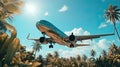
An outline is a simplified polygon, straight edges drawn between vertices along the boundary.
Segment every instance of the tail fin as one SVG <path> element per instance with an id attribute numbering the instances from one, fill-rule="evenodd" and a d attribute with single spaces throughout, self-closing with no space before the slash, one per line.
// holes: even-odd
<path id="1" fill-rule="evenodd" d="M 29 40 L 30 33 L 29 33 L 26 38 L 27 39 Z"/>

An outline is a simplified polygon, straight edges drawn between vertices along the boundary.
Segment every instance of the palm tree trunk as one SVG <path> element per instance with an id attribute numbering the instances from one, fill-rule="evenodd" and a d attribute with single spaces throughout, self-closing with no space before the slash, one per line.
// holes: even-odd
<path id="1" fill-rule="evenodd" d="M 116 32 L 119 40 L 120 42 L 120 36 L 116 27 L 115 21 L 113 24 L 114 25 L 114 29 Z"/>
<path id="2" fill-rule="evenodd" d="M 35 55 L 34 56 L 36 60 L 36 49 L 35 51 Z"/>

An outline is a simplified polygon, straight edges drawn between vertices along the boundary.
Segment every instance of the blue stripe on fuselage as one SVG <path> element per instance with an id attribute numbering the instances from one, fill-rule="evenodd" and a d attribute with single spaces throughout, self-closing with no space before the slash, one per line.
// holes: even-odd
<path id="1" fill-rule="evenodd" d="M 41 21 L 37 22 L 37 25 L 41 25 L 46 27 L 55 32 L 58 34 L 60 35 L 58 36 L 64 37 L 68 36 L 60 30 L 52 24 L 49 22 L 45 20 L 39 20 Z"/>

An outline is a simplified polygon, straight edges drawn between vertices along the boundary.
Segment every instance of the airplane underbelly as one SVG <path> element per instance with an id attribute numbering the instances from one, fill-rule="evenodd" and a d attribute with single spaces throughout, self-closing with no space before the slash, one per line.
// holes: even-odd
<path id="1" fill-rule="evenodd" d="M 65 46 L 65 43 L 67 47 L 69 45 L 67 44 L 71 44 L 66 42 L 61 38 L 63 37 L 61 37 L 55 32 L 50 32 L 53 31 L 48 28 L 43 26 L 39 26 L 38 28 L 41 32 L 45 32 L 47 36 L 48 36 L 53 39 L 56 43 L 63 45 L 64 44 Z"/>

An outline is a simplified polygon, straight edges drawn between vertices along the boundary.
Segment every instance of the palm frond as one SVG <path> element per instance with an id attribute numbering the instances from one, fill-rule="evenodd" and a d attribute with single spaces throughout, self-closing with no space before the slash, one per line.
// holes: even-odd
<path id="1" fill-rule="evenodd" d="M 115 11 L 120 11 L 120 9 L 116 9 Z"/>
<path id="2" fill-rule="evenodd" d="M 115 6 L 112 7 L 113 9 L 114 10 L 118 8 L 119 7 L 115 5 Z"/>
<path id="3" fill-rule="evenodd" d="M 116 14 L 115 17 L 116 20 L 120 21 L 120 16 Z"/>
<path id="4" fill-rule="evenodd" d="M 6 18 L 10 21 L 12 21 L 13 17 L 10 16 L 13 16 L 13 14 L 18 14 L 22 11 L 20 10 L 23 4 L 23 1 L 21 0 L 0 0 L 0 9 L 1 7 L 0 14 L 0 19 L 6 19 Z"/>

